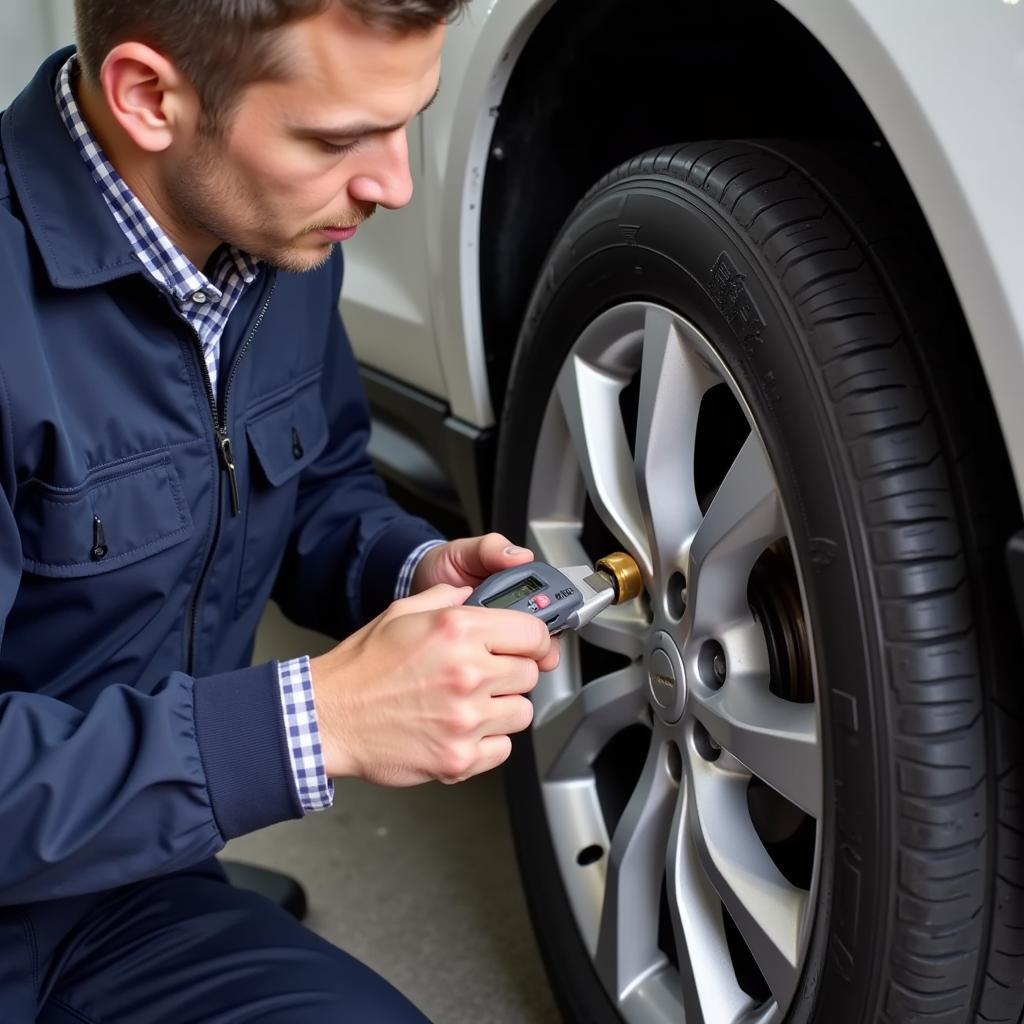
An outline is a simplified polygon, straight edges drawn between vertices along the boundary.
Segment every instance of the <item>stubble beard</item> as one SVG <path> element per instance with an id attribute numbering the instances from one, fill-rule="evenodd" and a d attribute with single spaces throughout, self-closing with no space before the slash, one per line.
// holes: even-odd
<path id="1" fill-rule="evenodd" d="M 292 273 L 303 273 L 317 270 L 329 263 L 337 244 L 324 239 L 316 249 L 301 248 L 299 241 L 325 225 L 318 225 L 308 229 L 288 243 L 272 245 L 258 239 L 260 219 L 259 213 L 253 218 L 251 200 L 236 183 L 225 179 L 214 142 L 203 142 L 167 184 L 168 195 L 177 211 L 208 234 L 222 242 L 236 247 L 269 266 Z M 224 213 L 230 210 L 249 210 L 251 228 L 242 227 Z M 350 226 L 363 223 L 375 210 L 371 207 L 358 212 L 351 220 Z"/>

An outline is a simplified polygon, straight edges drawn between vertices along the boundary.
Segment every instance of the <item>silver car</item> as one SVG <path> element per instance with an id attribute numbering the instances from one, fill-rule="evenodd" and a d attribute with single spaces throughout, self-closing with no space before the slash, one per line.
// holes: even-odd
<path id="1" fill-rule="evenodd" d="M 501 529 L 555 565 L 580 564 L 620 548 L 641 565 L 645 592 L 566 640 L 562 665 L 538 684 L 534 728 L 517 743 L 508 777 L 509 800 L 525 889 L 554 989 L 568 1020 L 635 1024 L 1020 1021 L 1024 999 L 1024 842 L 1021 621 L 1011 587 L 1024 588 L 1024 198 L 1024 5 L 1012 0 L 632 0 L 479 0 L 450 31 L 440 99 L 411 130 L 418 193 L 408 211 L 375 217 L 348 249 L 344 309 L 375 412 L 374 457 L 399 494 L 453 531 Z"/>

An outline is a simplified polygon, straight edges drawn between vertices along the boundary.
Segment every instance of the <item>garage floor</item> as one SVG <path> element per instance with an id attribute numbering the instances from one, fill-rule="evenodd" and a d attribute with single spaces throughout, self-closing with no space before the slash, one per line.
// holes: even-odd
<path id="1" fill-rule="evenodd" d="M 373 967 L 411 998 L 437 1024 L 557 1024 L 560 1020 L 536 950 L 516 870 L 499 774 L 491 773 L 458 786 L 427 785 L 404 790 L 384 789 L 349 780 L 336 785 L 334 807 L 230 842 L 224 856 L 289 872 L 305 886 L 310 906 L 306 925 Z M 259 638 L 255 661 L 323 650 L 323 639 L 291 629 L 271 608 Z"/>

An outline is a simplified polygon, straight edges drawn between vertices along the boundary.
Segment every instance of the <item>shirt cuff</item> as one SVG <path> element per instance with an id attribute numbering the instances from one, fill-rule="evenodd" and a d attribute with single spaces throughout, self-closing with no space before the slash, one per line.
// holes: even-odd
<path id="1" fill-rule="evenodd" d="M 278 663 L 278 677 L 288 750 L 297 794 L 304 812 L 321 810 L 332 806 L 334 792 L 332 783 L 325 771 L 315 705 L 309 656 Z"/>
<path id="2" fill-rule="evenodd" d="M 394 593 L 394 599 L 399 600 L 409 596 L 414 573 L 424 555 L 430 550 L 446 543 L 444 540 L 432 539 L 421 544 L 412 551 L 400 570 Z"/>

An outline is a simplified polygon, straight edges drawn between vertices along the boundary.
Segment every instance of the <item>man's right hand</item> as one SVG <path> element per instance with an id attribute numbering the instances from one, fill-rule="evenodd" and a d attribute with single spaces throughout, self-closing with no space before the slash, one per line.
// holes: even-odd
<path id="1" fill-rule="evenodd" d="M 452 784 L 502 764 L 512 751 L 509 735 L 529 727 L 534 709 L 525 695 L 534 688 L 540 671 L 549 671 L 558 664 L 558 644 L 540 621 L 518 611 L 462 606 L 472 590 L 442 584 L 392 604 L 385 612 L 323 656 L 310 660 L 326 773 L 331 777 L 353 776 L 384 785 L 405 786 L 436 780 Z"/>

